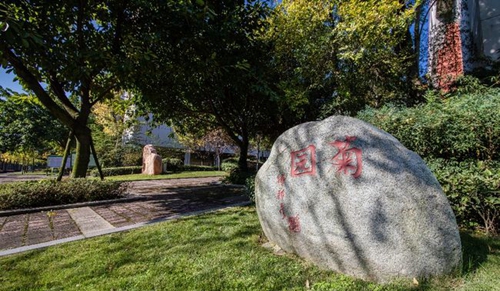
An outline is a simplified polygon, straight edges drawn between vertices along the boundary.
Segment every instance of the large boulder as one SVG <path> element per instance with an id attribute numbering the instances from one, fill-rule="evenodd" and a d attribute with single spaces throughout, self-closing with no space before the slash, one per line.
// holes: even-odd
<path id="1" fill-rule="evenodd" d="M 391 135 L 364 122 L 350 117 L 334 116 L 319 122 L 304 123 L 288 130 L 279 137 L 273 146 L 270 157 L 257 174 L 256 181 L 256 206 L 262 228 L 269 241 L 288 252 L 294 253 L 321 266 L 362 279 L 383 282 L 401 277 L 420 278 L 446 274 L 455 270 L 461 263 L 461 243 L 455 217 L 447 199 L 436 179 L 419 156 L 406 148 Z"/>
<path id="2" fill-rule="evenodd" d="M 158 155 L 156 150 L 153 145 L 149 144 L 143 147 L 143 157 L 142 174 L 154 175 L 158 175 L 162 173 L 162 159 L 160 155 Z"/>

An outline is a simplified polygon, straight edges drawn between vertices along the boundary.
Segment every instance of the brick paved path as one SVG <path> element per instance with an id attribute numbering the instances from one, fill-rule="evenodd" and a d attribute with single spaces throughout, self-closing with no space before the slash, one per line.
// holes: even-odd
<path id="1" fill-rule="evenodd" d="M 93 232 L 97 232 L 112 228 L 118 228 L 145 222 L 152 222 L 156 220 L 185 213 L 210 209 L 223 206 L 227 206 L 247 201 L 242 188 L 215 184 L 220 178 L 202 178 L 198 179 L 186 179 L 143 181 L 131 182 L 128 187 L 128 192 L 134 195 L 139 195 L 145 199 L 139 201 L 115 203 L 105 205 L 84 207 L 22 214 L 10 216 L 0 217 L 0 251 L 83 235 L 91 236 Z"/>

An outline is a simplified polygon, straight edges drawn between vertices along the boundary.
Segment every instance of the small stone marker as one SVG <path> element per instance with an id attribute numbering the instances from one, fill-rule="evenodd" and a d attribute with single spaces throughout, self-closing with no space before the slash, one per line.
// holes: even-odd
<path id="1" fill-rule="evenodd" d="M 458 267 L 461 261 L 461 244 L 455 216 L 438 182 L 419 156 L 406 148 L 391 135 L 357 119 L 341 116 L 334 116 L 319 122 L 305 123 L 290 129 L 281 135 L 274 144 L 269 158 L 259 171 L 256 178 L 256 205 L 261 225 L 269 241 L 276 244 L 284 250 L 298 255 L 321 266 L 362 279 L 383 282 L 398 278 L 423 278 L 450 273 Z"/>
<path id="2" fill-rule="evenodd" d="M 143 159 L 142 172 L 143 174 L 154 175 L 158 175 L 162 173 L 162 159 L 160 155 L 158 155 L 156 149 L 150 144 L 147 145 L 143 147 Z"/>

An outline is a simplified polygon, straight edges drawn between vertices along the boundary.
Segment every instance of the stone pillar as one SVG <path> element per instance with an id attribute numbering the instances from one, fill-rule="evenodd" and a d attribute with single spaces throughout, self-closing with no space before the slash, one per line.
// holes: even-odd
<path id="1" fill-rule="evenodd" d="M 158 155 L 156 149 L 150 144 L 147 145 L 143 147 L 143 157 L 142 174 L 154 175 L 158 175 L 162 173 L 162 159 L 160 155 Z"/>

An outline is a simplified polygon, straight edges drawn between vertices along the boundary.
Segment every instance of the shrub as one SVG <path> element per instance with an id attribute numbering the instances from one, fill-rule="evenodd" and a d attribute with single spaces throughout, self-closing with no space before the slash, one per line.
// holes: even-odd
<path id="1" fill-rule="evenodd" d="M 142 164 L 142 149 L 141 147 L 128 145 L 124 147 L 124 150 L 122 158 L 122 166 L 137 166 Z"/>
<path id="2" fill-rule="evenodd" d="M 255 176 L 255 172 L 253 171 L 247 171 L 245 172 L 241 171 L 237 168 L 231 170 L 229 174 L 224 180 L 225 183 L 244 185 L 246 184 L 246 180 L 250 177 Z"/>
<path id="3" fill-rule="evenodd" d="M 163 164 L 167 164 L 167 170 L 170 171 L 177 172 L 182 170 L 183 166 L 183 162 L 181 159 L 177 158 L 165 158 L 161 160 Z"/>
<path id="4" fill-rule="evenodd" d="M 234 169 L 238 168 L 238 159 L 236 158 L 230 158 L 223 160 L 223 162 L 221 164 L 221 170 L 227 172 L 229 172 Z"/>
<path id="5" fill-rule="evenodd" d="M 49 180 L 9 183 L 0 185 L 0 209 L 2 210 L 48 206 L 74 203 L 118 198 L 123 196 L 124 189 L 119 182 L 102 181 L 90 179 L 69 179 L 59 182 L 53 180 Z"/>
<path id="6" fill-rule="evenodd" d="M 217 171 L 217 167 L 213 166 L 192 165 L 191 165 L 185 165 L 180 169 L 183 171 Z"/>
<path id="7" fill-rule="evenodd" d="M 462 227 L 471 228 L 481 225 L 485 232 L 494 234 L 498 233 L 500 213 L 500 162 L 492 162 L 488 163 L 479 161 L 471 160 L 459 162 L 453 160 L 449 161 L 441 159 L 426 159 L 427 164 L 433 172 L 440 183 L 451 204 L 459 223 Z"/>
<path id="8" fill-rule="evenodd" d="M 255 202 L 255 174 L 246 179 L 245 182 L 245 193 L 251 202 Z"/>
<path id="9" fill-rule="evenodd" d="M 500 89 L 490 89 L 478 94 L 458 94 L 442 100 L 433 91 L 427 94 L 428 103 L 412 108 L 386 106 L 380 109 L 373 109 L 369 108 L 358 114 L 358 118 L 366 121 L 392 134 L 408 148 L 425 157 L 452 159 L 459 161 L 471 159 L 484 160 L 500 160 Z"/>
<path id="10" fill-rule="evenodd" d="M 126 167 L 122 167 L 104 168 L 102 170 L 103 174 L 105 177 L 110 176 L 115 176 L 133 174 L 137 174 L 142 172 L 142 166 L 130 166 Z M 91 176 L 98 177 L 99 173 L 97 169 L 93 169 L 91 172 Z"/>

